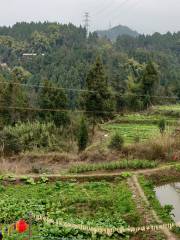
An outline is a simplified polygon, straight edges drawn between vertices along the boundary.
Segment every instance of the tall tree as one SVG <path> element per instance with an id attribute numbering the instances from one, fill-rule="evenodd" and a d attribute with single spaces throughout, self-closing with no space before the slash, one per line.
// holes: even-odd
<path id="1" fill-rule="evenodd" d="M 142 77 L 144 70 L 145 66 L 139 63 L 133 59 L 130 59 L 126 65 L 127 71 L 128 76 L 126 82 L 126 91 L 124 96 L 123 97 L 125 107 L 134 111 L 138 111 L 143 109 L 143 101 L 141 97 L 140 97 L 142 93 L 142 88 L 141 83 Z"/>
<path id="2" fill-rule="evenodd" d="M 145 108 L 149 107 L 150 104 L 155 102 L 156 97 L 155 99 L 152 95 L 156 95 L 159 87 L 159 74 L 156 68 L 154 63 L 150 62 L 146 65 L 144 64 L 140 64 L 133 60 L 130 63 L 131 68 L 131 72 L 128 76 L 127 85 L 127 89 L 125 97 L 125 100 L 128 107 L 134 110 L 142 110 Z"/>
<path id="3" fill-rule="evenodd" d="M 69 121 L 68 115 L 66 111 L 68 104 L 66 95 L 63 90 L 62 90 L 56 86 L 56 85 L 49 81 L 45 80 L 43 83 L 43 87 L 41 90 L 39 97 L 39 107 L 42 109 L 51 109 L 52 111 L 41 111 L 39 114 L 40 119 L 43 121 L 52 121 L 58 126 L 67 124 Z M 54 110 L 59 110 L 57 111 L 53 111 Z"/>
<path id="4" fill-rule="evenodd" d="M 155 66 L 152 62 L 149 62 L 146 67 L 143 74 L 142 81 L 142 87 L 143 93 L 151 96 L 152 95 L 157 92 L 158 89 L 157 88 L 159 84 L 159 75 L 157 70 Z"/>
<path id="5" fill-rule="evenodd" d="M 108 80 L 102 63 L 100 58 L 98 57 L 95 62 L 88 74 L 87 77 L 86 83 L 88 92 L 86 92 L 84 100 L 85 100 L 85 110 L 86 110 L 89 117 L 93 120 L 93 124 L 95 125 L 95 122 L 101 119 L 105 119 L 111 116 L 112 116 L 112 111 L 114 111 L 114 105 L 115 107 L 114 101 L 113 94 L 108 84 Z"/>
<path id="6" fill-rule="evenodd" d="M 156 95 L 158 91 L 160 81 L 159 80 L 159 74 L 156 68 L 154 63 L 150 62 L 149 62 L 146 67 L 143 74 L 142 79 L 142 84 L 141 82 L 142 88 L 142 94 L 145 95 L 144 98 L 144 103 L 147 107 L 156 100 L 155 99 L 153 96 L 154 95 Z"/>
<path id="7" fill-rule="evenodd" d="M 5 113 L 7 118 L 7 121 L 12 124 L 17 123 L 15 122 L 21 121 L 27 118 L 27 111 L 20 108 L 26 108 L 29 106 L 28 101 L 28 97 L 27 93 L 21 84 L 25 82 L 30 77 L 30 73 L 25 70 L 21 67 L 14 67 L 11 73 L 11 79 L 5 90 L 4 100 L 4 104 L 8 107 L 10 107 L 9 109 L 5 109 Z"/>

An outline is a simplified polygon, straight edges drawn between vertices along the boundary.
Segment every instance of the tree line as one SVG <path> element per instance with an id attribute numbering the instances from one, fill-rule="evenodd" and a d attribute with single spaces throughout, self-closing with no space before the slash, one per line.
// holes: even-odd
<path id="1" fill-rule="evenodd" d="M 131 62 L 132 73 L 128 76 L 127 83 L 127 90 L 123 95 L 116 92 L 114 90 L 108 81 L 108 76 L 105 70 L 105 68 L 100 57 L 98 57 L 91 66 L 87 74 L 85 91 L 79 91 L 76 89 L 67 89 L 67 91 L 59 85 L 47 80 L 42 81 L 41 85 L 29 85 L 26 83 L 31 74 L 22 67 L 14 67 L 10 72 L 8 69 L 9 79 L 7 81 L 3 75 L 0 76 L 0 83 L 1 115 L 2 125 L 8 124 L 12 125 L 19 121 L 24 121 L 36 119 L 47 122 L 54 122 L 56 126 L 69 124 L 68 111 L 83 111 L 95 126 L 98 121 L 110 119 L 114 114 L 114 112 L 120 111 L 120 104 L 122 109 L 125 107 L 134 110 L 141 110 L 146 109 L 155 102 L 154 96 L 158 94 L 159 84 L 159 74 L 154 63 L 150 62 L 145 65 L 140 65 L 135 62 Z M 70 105 L 71 99 L 68 92 L 78 92 L 77 105 L 75 109 L 72 109 Z"/>

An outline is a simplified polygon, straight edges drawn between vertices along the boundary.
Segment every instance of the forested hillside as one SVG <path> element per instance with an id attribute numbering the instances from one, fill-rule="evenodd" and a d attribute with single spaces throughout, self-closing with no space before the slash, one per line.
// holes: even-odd
<path id="1" fill-rule="evenodd" d="M 20 89 L 19 90 L 11 88 L 8 91 L 16 92 L 16 101 L 12 100 L 12 104 L 18 106 L 22 106 L 77 109 L 83 109 L 82 98 L 82 93 L 73 89 L 89 89 L 87 78 L 88 78 L 88 72 L 92 69 L 92 65 L 96 62 L 97 66 L 102 65 L 105 76 L 107 86 L 114 97 L 114 110 L 118 111 L 125 107 L 135 110 L 142 109 L 146 106 L 155 102 L 153 95 L 170 96 L 180 96 L 180 32 L 172 34 L 168 33 L 163 35 L 156 33 L 151 36 L 140 35 L 135 38 L 127 35 L 119 36 L 116 42 L 112 42 L 106 38 L 99 38 L 97 33 L 90 33 L 87 39 L 86 30 L 82 27 L 77 27 L 71 24 L 67 25 L 46 22 L 44 23 L 30 23 L 18 23 L 11 27 L 0 27 L 0 59 L 1 65 L 0 74 L 1 82 L 5 81 L 16 82 L 22 84 L 44 85 L 47 89 L 57 87 L 70 88 L 73 90 L 63 91 L 65 95 L 62 105 L 58 105 L 53 103 L 58 101 L 52 100 L 53 105 L 43 104 L 39 96 L 43 97 L 42 89 L 37 87 L 31 91 Z M 47 91 L 44 95 L 53 95 L 54 92 Z M 1 86 L 1 95 L 5 87 Z M 22 88 L 22 86 L 16 85 L 16 88 Z M 7 90 L 5 95 L 9 101 L 10 97 L 7 97 Z M 17 100 L 19 94 L 19 100 Z"/>

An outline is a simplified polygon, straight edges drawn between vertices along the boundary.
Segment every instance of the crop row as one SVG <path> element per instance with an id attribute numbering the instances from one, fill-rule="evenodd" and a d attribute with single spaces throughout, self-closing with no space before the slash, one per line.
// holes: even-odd
<path id="1" fill-rule="evenodd" d="M 81 173 L 93 171 L 102 170 L 107 170 L 126 169 L 140 169 L 153 168 L 157 167 L 158 163 L 156 161 L 140 160 L 120 160 L 122 161 L 117 161 L 101 163 L 89 164 L 77 164 L 71 167 L 69 170 L 70 173 Z"/>

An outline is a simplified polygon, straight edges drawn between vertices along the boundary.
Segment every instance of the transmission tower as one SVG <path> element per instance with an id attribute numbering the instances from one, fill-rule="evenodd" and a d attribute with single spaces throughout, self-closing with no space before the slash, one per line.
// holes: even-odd
<path id="1" fill-rule="evenodd" d="M 90 23 L 89 25 L 90 19 L 89 12 L 85 12 L 84 15 L 84 26 L 87 32 L 87 37 L 89 34 L 89 29 Z"/>

